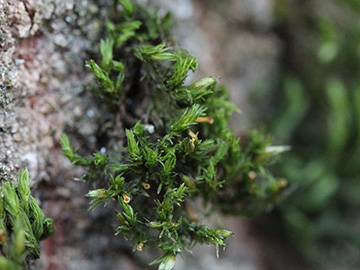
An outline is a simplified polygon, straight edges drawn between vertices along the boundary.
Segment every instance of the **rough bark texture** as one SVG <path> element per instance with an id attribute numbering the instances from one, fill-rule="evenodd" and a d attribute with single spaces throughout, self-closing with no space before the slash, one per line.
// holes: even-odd
<path id="1" fill-rule="evenodd" d="M 83 197 L 90 185 L 73 180 L 82 173 L 79 168 L 74 168 L 60 152 L 59 137 L 65 130 L 73 141 L 88 153 L 102 145 L 94 134 L 99 134 L 100 124 L 104 116 L 101 109 L 86 88 L 94 78 L 84 66 L 84 61 L 96 55 L 108 6 L 113 1 L 99 0 L 23 0 L 0 0 L 0 179 L 15 181 L 18 171 L 26 166 L 29 170 L 34 194 L 39 200 L 47 216 L 55 219 L 56 235 L 43 243 L 42 258 L 33 268 L 40 269 L 150 269 L 145 263 L 151 260 L 146 254 L 133 253 L 130 247 L 121 236 L 114 237 L 112 214 L 102 211 L 88 212 L 88 199 Z M 160 6 L 173 11 L 178 21 L 177 30 L 179 42 L 199 58 L 200 73 L 222 77 L 221 82 L 229 84 L 233 101 L 248 113 L 251 109 L 246 101 L 247 89 L 273 75 L 279 53 L 279 42 L 270 31 L 272 24 L 271 1 L 262 0 L 220 1 L 173 1 L 157 0 Z M 177 269 L 256 269 L 258 249 L 256 242 L 248 234 L 243 222 L 231 220 L 224 222 L 237 233 L 221 260 L 215 260 L 215 251 L 202 248 L 194 251 L 195 257 L 177 265 Z M 240 132 L 247 128 L 243 120 L 241 128 L 236 118 L 233 125 Z"/>
<path id="2" fill-rule="evenodd" d="M 109 250 L 120 250 L 119 245 L 108 236 L 113 234 L 111 227 L 97 225 L 100 218 L 94 213 L 87 213 L 88 203 L 83 197 L 87 185 L 73 182 L 74 177 L 79 174 L 61 154 L 59 147 L 59 137 L 66 130 L 89 149 L 94 148 L 95 141 L 93 136 L 98 128 L 98 119 L 101 115 L 85 87 L 93 78 L 84 67 L 84 60 L 89 58 L 97 49 L 104 14 L 106 14 L 106 3 L 90 1 L 62 1 L 11 1 L 1 2 L 1 30 L 2 34 L 1 49 L 1 131 L 0 156 L 2 179 L 14 180 L 19 170 L 26 167 L 30 170 L 31 181 L 36 197 L 43 202 L 42 206 L 48 216 L 54 218 L 57 232 L 54 237 L 45 242 L 41 263 L 35 269 L 105 269 L 119 263 L 115 258 L 106 259 Z"/>

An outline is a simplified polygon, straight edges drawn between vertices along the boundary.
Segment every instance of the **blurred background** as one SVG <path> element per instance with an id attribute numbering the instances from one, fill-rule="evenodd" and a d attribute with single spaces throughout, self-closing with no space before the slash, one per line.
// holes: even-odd
<path id="1" fill-rule="evenodd" d="M 209 222 L 235 232 L 226 249 L 217 260 L 214 247 L 198 247 L 178 261 L 175 269 L 204 270 L 220 269 L 261 270 L 295 270 L 328 269 L 345 270 L 360 269 L 360 0 L 137 0 L 143 4 L 156 3 L 163 13 L 170 10 L 177 21 L 174 34 L 181 45 L 198 58 L 199 71 L 191 77 L 214 76 L 228 87 L 233 102 L 242 110 L 242 114 L 233 116 L 232 125 L 240 137 L 253 128 L 257 128 L 272 135 L 275 145 L 290 145 L 292 150 L 282 155 L 273 169 L 274 174 L 285 178 L 289 184 L 280 203 L 270 211 L 252 218 L 213 216 Z M 43 244 L 43 256 L 34 269 L 123 269 L 151 269 L 145 264 L 153 259 L 143 254 L 133 253 L 125 240 L 113 236 L 112 220 L 106 217 L 106 211 L 87 212 L 88 200 L 83 196 L 89 188 L 87 184 L 73 181 L 82 172 L 73 168 L 60 152 L 59 137 L 64 131 L 71 135 L 73 141 L 82 143 L 91 149 L 95 144 L 93 136 L 102 121 L 101 112 L 84 85 L 92 81 L 92 75 L 84 66 L 84 61 L 98 54 L 98 45 L 108 6 L 114 3 L 110 0 L 52 0 L 24 1 L 0 1 L 0 69 L 1 73 L 0 110 L 0 177 L 16 177 L 17 171 L 25 166 L 29 168 L 32 186 L 48 217 L 54 218 L 57 234 Z"/>

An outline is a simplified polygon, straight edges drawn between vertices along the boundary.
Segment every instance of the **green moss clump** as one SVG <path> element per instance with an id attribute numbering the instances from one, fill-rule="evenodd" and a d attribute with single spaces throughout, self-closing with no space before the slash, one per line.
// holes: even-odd
<path id="1" fill-rule="evenodd" d="M 196 58 L 178 46 L 170 34 L 172 20 L 169 14 L 162 16 L 152 7 L 146 8 L 133 4 L 129 1 L 120 1 L 124 11 L 112 22 L 107 22 L 108 37 L 100 42 L 101 61 L 90 60 L 86 64 L 95 75 L 99 84 L 94 91 L 95 96 L 107 107 L 107 112 L 124 125 L 127 143 L 126 147 L 113 149 L 106 154 L 99 152 L 92 158 L 82 157 L 73 150 L 66 135 L 62 135 L 61 142 L 64 154 L 75 164 L 90 168 L 82 178 L 100 186 L 86 195 L 91 198 L 91 209 L 111 199 L 117 201 L 118 207 L 115 213 L 119 223 L 116 231 L 133 240 L 134 250 L 156 245 L 165 254 L 152 263 L 160 263 L 159 269 L 171 269 L 175 262 L 175 256 L 199 243 L 213 244 L 218 248 L 226 245 L 226 240 L 233 233 L 222 229 L 211 229 L 202 223 L 202 218 L 216 209 L 228 214 L 252 215 L 269 207 L 276 201 L 285 181 L 274 178 L 266 167 L 283 148 L 270 147 L 271 140 L 258 132 L 252 131 L 241 145 L 228 124 L 232 114 L 239 111 L 228 99 L 226 88 L 217 84 L 217 79 L 209 77 L 186 84 L 187 72 L 197 70 Z M 191 206 L 197 198 L 211 206 L 199 213 Z"/>
<path id="2" fill-rule="evenodd" d="M 29 180 L 29 175 L 26 169 L 19 173 L 18 187 L 8 182 L 3 182 L 0 188 L 0 249 L 1 253 L 0 258 L 0 269 L 5 270 L 11 270 L 24 269 L 26 261 L 38 259 L 40 255 L 39 242 L 44 239 L 48 238 L 54 234 L 53 220 L 45 217 L 42 211 L 34 198 L 30 195 Z"/>

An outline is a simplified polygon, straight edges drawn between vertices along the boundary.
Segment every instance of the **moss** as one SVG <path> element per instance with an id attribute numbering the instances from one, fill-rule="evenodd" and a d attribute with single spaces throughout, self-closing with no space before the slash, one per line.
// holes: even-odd
<path id="1" fill-rule="evenodd" d="M 117 202 L 116 216 L 119 223 L 116 232 L 132 239 L 134 250 L 142 250 L 154 246 L 163 251 L 163 255 L 152 263 L 160 263 L 159 269 L 172 269 L 177 255 L 197 244 L 212 244 L 218 248 L 226 245 L 226 239 L 233 234 L 225 229 L 213 229 L 203 224 L 202 219 L 216 209 L 231 214 L 251 215 L 272 206 L 285 186 L 284 181 L 273 177 L 267 167 L 278 153 L 284 151 L 284 147 L 271 147 L 271 138 L 255 131 L 250 133 L 241 145 L 228 124 L 232 114 L 239 111 L 229 100 L 226 88 L 218 84 L 216 78 L 206 77 L 187 84 L 188 73 L 197 71 L 197 59 L 184 49 L 179 47 L 170 34 L 173 21 L 170 13 L 160 16 L 156 8 L 135 5 L 128 1 L 120 1 L 124 11 L 111 22 L 107 22 L 108 37 L 100 43 L 101 61 L 89 60 L 86 65 L 94 74 L 98 82 L 92 91 L 100 103 L 106 106 L 104 126 L 111 130 L 111 126 L 117 127 L 119 120 L 125 129 L 126 146 L 122 148 L 112 144 L 107 152 L 97 151 L 93 157 L 83 157 L 73 150 L 66 135 L 60 138 L 64 153 L 74 164 L 88 167 L 88 172 L 81 178 L 93 183 L 97 187 L 86 195 L 91 198 L 91 210 L 111 199 Z M 191 206 L 196 199 L 201 199 L 207 206 L 194 216 Z"/>
<path id="2" fill-rule="evenodd" d="M 27 260 L 31 260 L 38 259 L 40 255 L 39 242 L 49 237 L 54 234 L 53 220 L 45 217 L 36 201 L 30 194 L 29 179 L 29 175 L 27 170 L 23 170 L 19 175 L 18 185 L 16 187 L 8 181 L 2 181 L 2 185 L 0 188 L 0 248 L 1 252 L 0 259 L 0 268 L 4 270 L 11 270 L 24 269 Z"/>

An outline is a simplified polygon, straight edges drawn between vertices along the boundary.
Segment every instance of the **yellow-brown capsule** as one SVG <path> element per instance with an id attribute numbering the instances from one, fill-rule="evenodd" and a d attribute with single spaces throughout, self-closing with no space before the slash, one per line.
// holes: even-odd
<path id="1" fill-rule="evenodd" d="M 143 243 L 139 243 L 137 246 L 137 250 L 139 251 L 143 251 L 143 248 L 144 244 Z"/>
<path id="2" fill-rule="evenodd" d="M 257 176 L 256 172 L 254 171 L 250 171 L 248 174 L 248 176 L 250 180 L 254 180 Z"/>
<path id="3" fill-rule="evenodd" d="M 129 203 L 131 199 L 130 198 L 125 192 L 122 196 L 123 196 L 123 200 L 125 203 Z"/>
<path id="4" fill-rule="evenodd" d="M 214 121 L 212 117 L 199 117 L 194 121 L 197 123 L 206 123 L 213 124 Z"/>
<path id="5" fill-rule="evenodd" d="M 283 178 L 279 180 L 278 183 L 279 188 L 285 188 L 288 184 L 287 180 Z"/>
<path id="6" fill-rule="evenodd" d="M 199 132 L 196 133 L 196 134 L 190 130 L 189 131 L 189 135 L 192 139 L 193 143 L 194 141 L 198 141 L 198 136 Z"/>
<path id="7" fill-rule="evenodd" d="M 149 184 L 145 182 L 140 183 L 142 184 L 143 188 L 147 190 L 150 189 L 150 184 Z"/>

